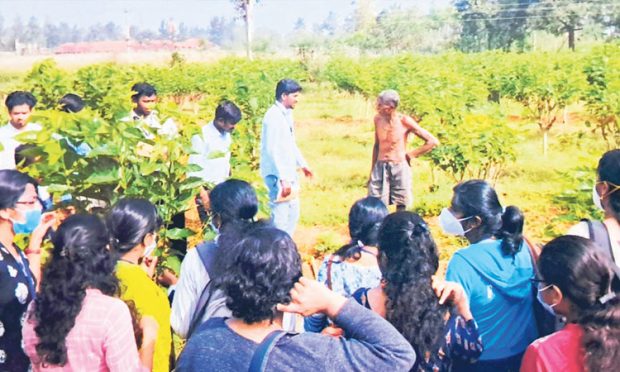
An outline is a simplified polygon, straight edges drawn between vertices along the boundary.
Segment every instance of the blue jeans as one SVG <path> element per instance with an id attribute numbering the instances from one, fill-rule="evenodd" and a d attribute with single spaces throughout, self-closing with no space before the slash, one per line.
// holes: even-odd
<path id="1" fill-rule="evenodd" d="M 288 233 L 292 237 L 299 219 L 300 211 L 299 197 L 293 200 L 282 202 L 275 202 L 278 194 L 278 188 L 279 178 L 270 175 L 265 178 L 265 183 L 269 191 L 269 197 L 270 201 L 269 205 L 271 209 L 271 220 L 275 227 Z"/>

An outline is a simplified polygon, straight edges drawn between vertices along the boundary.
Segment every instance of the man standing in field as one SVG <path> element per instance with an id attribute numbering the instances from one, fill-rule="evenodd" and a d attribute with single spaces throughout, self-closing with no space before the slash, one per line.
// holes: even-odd
<path id="1" fill-rule="evenodd" d="M 301 168 L 305 176 L 311 178 L 313 175 L 295 142 L 294 125 L 292 112 L 298 101 L 302 88 L 295 80 L 283 79 L 277 83 L 275 98 L 276 102 L 266 113 L 263 120 L 261 143 L 261 155 L 260 166 L 261 174 L 269 190 L 270 205 L 273 223 L 278 228 L 285 231 L 292 236 L 299 218 L 300 209 L 299 196 L 300 187 L 297 169 Z"/>
<path id="2" fill-rule="evenodd" d="M 216 185 L 224 181 L 229 177 L 231 172 L 230 161 L 231 156 L 230 149 L 232 141 L 231 134 L 242 117 L 241 110 L 232 102 L 226 100 L 221 102 L 216 108 L 214 120 L 202 127 L 201 133 L 192 137 L 192 155 L 189 156 L 189 163 L 202 167 L 201 171 L 190 172 L 189 176 L 201 178 L 204 182 Z M 206 211 L 209 207 L 209 199 L 207 190 L 201 187 L 199 198 L 196 199 L 201 220 L 204 222 L 207 218 Z"/>
<path id="3" fill-rule="evenodd" d="M 41 130 L 41 125 L 34 123 L 30 123 L 29 119 L 36 103 L 36 99 L 30 92 L 20 91 L 14 91 L 8 95 L 5 102 L 9 115 L 9 122 L 4 126 L 0 127 L 0 170 L 5 169 L 16 169 L 15 156 L 15 149 L 22 144 L 16 137 L 22 133 Z"/>
<path id="4" fill-rule="evenodd" d="M 411 205 L 412 197 L 412 186 L 411 159 L 418 157 L 430 151 L 440 143 L 431 133 L 424 129 L 412 118 L 397 111 L 400 98 L 397 92 L 393 90 L 385 90 L 379 94 L 376 104 L 377 114 L 374 118 L 375 132 L 375 142 L 373 151 L 371 171 L 368 184 L 368 195 L 379 198 L 387 205 L 395 204 L 397 210 L 403 210 Z M 410 132 L 425 141 L 423 145 L 409 152 L 406 151 L 407 140 Z"/>

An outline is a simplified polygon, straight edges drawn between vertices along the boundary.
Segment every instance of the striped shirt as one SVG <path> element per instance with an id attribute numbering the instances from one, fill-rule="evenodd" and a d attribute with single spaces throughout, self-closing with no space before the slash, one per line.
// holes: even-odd
<path id="1" fill-rule="evenodd" d="M 76 318 L 74 326 L 66 337 L 67 363 L 63 366 L 43 366 L 36 351 L 38 338 L 35 332 L 36 322 L 33 316 L 33 305 L 30 306 L 28 319 L 25 323 L 23 329 L 24 350 L 30 359 L 34 371 L 73 371 L 78 372 L 85 371 L 114 372 L 149 371 L 140 362 L 132 325 L 131 315 L 125 303 L 120 299 L 105 295 L 96 289 L 87 289 L 80 312 Z"/>

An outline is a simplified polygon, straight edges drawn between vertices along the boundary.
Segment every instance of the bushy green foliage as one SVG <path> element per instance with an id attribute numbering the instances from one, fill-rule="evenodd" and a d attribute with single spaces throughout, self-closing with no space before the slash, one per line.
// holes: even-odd
<path id="1" fill-rule="evenodd" d="M 509 127 L 501 125 L 504 116 L 496 103 L 488 103 L 489 92 L 486 82 L 478 77 L 479 73 L 475 67 L 477 62 L 484 59 L 456 53 L 439 56 L 420 56 L 404 55 L 387 58 L 354 60 L 340 57 L 332 60 L 326 66 L 325 77 L 344 90 L 361 93 L 372 99 L 383 89 L 394 89 L 400 92 L 401 98 L 400 110 L 411 115 L 438 137 L 442 144 L 427 156 L 434 168 L 448 173 L 456 182 L 468 177 L 484 178 L 494 181 L 499 177 L 503 166 L 514 159 L 514 133 Z"/>
<path id="2" fill-rule="evenodd" d="M 594 51 L 592 55 L 587 61 L 584 67 L 584 72 L 586 76 L 587 85 L 582 94 L 582 99 L 585 101 L 587 109 L 593 119 L 586 122 L 588 125 L 592 126 L 593 130 L 600 133 L 603 138 L 607 143 L 608 149 L 620 147 L 620 122 L 618 119 L 620 116 L 620 57 L 620 45 L 607 45 Z"/>
<path id="3" fill-rule="evenodd" d="M 74 73 L 63 72 L 51 61 L 45 61 L 35 66 L 27 76 L 24 86 L 35 93 L 43 104 L 33 120 L 41 124 L 44 130 L 22 139 L 38 145 L 31 153 L 42 159 L 28 168 L 28 172 L 43 181 L 57 197 L 68 193 L 72 196 L 71 203 L 81 211 L 98 200 L 108 207 L 121 197 L 144 197 L 156 204 L 166 224 L 170 223 L 173 216 L 186 210 L 202 184 L 202 180 L 186 177 L 196 166 L 188 165 L 187 160 L 191 147 L 191 136 L 212 119 L 217 103 L 224 98 L 236 103 L 243 110 L 243 119 L 234 135 L 233 177 L 249 180 L 259 187 L 258 172 L 258 141 L 262 116 L 274 100 L 275 84 L 284 77 L 306 80 L 304 69 L 296 63 L 285 60 L 248 61 L 236 58 L 227 58 L 212 64 L 188 64 L 176 57 L 169 67 L 143 66 L 122 66 L 110 63 L 87 66 Z M 146 140 L 134 121 L 126 119 L 131 108 L 131 85 L 146 80 L 157 88 L 160 101 L 157 108 L 159 119 L 163 122 L 170 118 L 175 121 L 180 130 L 179 137 L 156 136 Z M 54 110 L 59 99 L 67 92 L 77 93 L 84 98 L 87 108 L 78 114 L 68 114 Z M 192 231 L 180 229 L 165 229 L 164 240 L 190 236 Z M 73 146 L 87 144 L 92 150 L 85 156 L 78 155 Z"/>

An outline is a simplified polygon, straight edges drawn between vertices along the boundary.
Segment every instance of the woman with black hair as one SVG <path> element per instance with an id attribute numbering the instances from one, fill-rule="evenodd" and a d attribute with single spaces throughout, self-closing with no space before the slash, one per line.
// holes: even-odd
<path id="1" fill-rule="evenodd" d="M 71 371 L 75 370 L 94 371 L 150 371 L 157 332 L 157 324 L 152 318 L 144 317 L 141 322 L 142 346 L 139 354 L 137 346 L 130 312 L 126 304 L 117 297 L 119 284 L 114 274 L 115 262 L 109 253 L 109 236 L 104 224 L 98 217 L 87 215 L 73 215 L 63 222 L 54 236 L 51 257 L 44 270 L 41 289 L 31 309 L 23 330 L 24 349 L 30 358 L 34 371 Z"/>
<path id="2" fill-rule="evenodd" d="M 301 277 L 301 260 L 295 244 L 287 233 L 274 228 L 264 227 L 252 229 L 233 247 L 228 247 L 234 254 L 234 258 L 224 274 L 216 279 L 216 285 L 224 291 L 227 305 L 232 313 L 232 318 L 212 318 L 202 325 L 190 339 L 180 357 L 177 369 L 179 372 L 209 369 L 217 372 L 257 370 L 281 371 L 290 370 L 311 371 L 357 370 L 396 371 L 408 370 L 413 364 L 415 355 L 410 345 L 387 321 L 318 283 Z M 306 316 L 318 312 L 323 312 L 348 333 L 348 338 L 326 336 L 314 333 L 288 334 L 282 331 L 283 311 L 299 313 Z"/>
<path id="3" fill-rule="evenodd" d="M 349 297 L 359 288 L 377 286 L 382 278 L 377 259 L 378 252 L 377 247 L 377 239 L 379 228 L 383 220 L 388 214 L 387 208 L 380 199 L 373 197 L 366 197 L 355 202 L 350 210 L 348 224 L 351 241 L 324 259 L 318 272 L 317 280 L 335 292 Z M 320 314 L 305 319 L 304 326 L 306 331 L 321 332 L 327 325 L 327 318 Z"/>
<path id="4" fill-rule="evenodd" d="M 195 327 L 211 317 L 230 316 L 230 312 L 225 303 L 225 297 L 221 291 L 211 288 L 211 280 L 219 274 L 218 269 L 219 263 L 227 259 L 226 251 L 219 249 L 218 240 L 226 238 L 228 234 L 233 235 L 247 227 L 258 212 L 258 200 L 254 188 L 247 182 L 235 179 L 229 179 L 217 185 L 210 193 L 211 215 L 213 227 L 218 234 L 213 241 L 200 243 L 196 248 L 188 251 L 181 266 L 181 274 L 176 286 L 172 306 L 171 324 L 174 331 L 183 338 L 188 338 Z M 200 301 L 202 295 L 209 297 L 207 301 Z"/>
<path id="5" fill-rule="evenodd" d="M 30 363 L 21 346 L 22 337 L 21 332 L 23 321 L 28 304 L 35 298 L 37 282 L 40 276 L 40 267 L 41 245 L 47 230 L 56 222 L 52 214 L 42 214 L 42 206 L 38 198 L 36 181 L 27 175 L 14 170 L 0 170 L 0 370 L 15 371 L 19 372 L 28 370 Z M 24 252 L 14 244 L 17 234 L 29 234 L 29 246 Z"/>
<path id="6" fill-rule="evenodd" d="M 469 246 L 456 252 L 450 260 L 447 270 L 446 279 L 462 285 L 469 300 L 473 316 L 476 320 L 484 345 L 484 351 L 476 364 L 459 366 L 459 369 L 478 371 L 515 371 L 519 368 L 523 353 L 529 344 L 539 336 L 533 309 L 533 291 L 531 279 L 534 275 L 533 261 L 529 249 L 522 236 L 524 221 L 523 215 L 517 207 L 511 206 L 503 209 L 493 188 L 484 180 L 472 180 L 456 185 L 450 208 L 443 208 L 439 218 L 440 224 L 445 233 L 465 237 L 470 242 Z"/>
<path id="7" fill-rule="evenodd" d="M 117 255 L 116 275 L 120 282 L 121 298 L 126 301 L 133 301 L 140 316 L 152 316 L 157 321 L 159 328 L 153 362 L 153 371 L 160 372 L 166 372 L 170 370 L 170 359 L 172 352 L 172 340 L 170 326 L 170 305 L 166 294 L 152 279 L 157 261 L 156 257 L 151 256 L 157 245 L 157 233 L 162 223 L 155 206 L 147 200 L 125 198 L 116 203 L 107 216 L 106 222 L 111 236 L 113 252 Z"/>
<path id="8" fill-rule="evenodd" d="M 598 221 L 585 220 L 574 226 L 568 232 L 569 235 L 575 235 L 590 239 L 595 242 L 605 255 L 609 256 L 616 265 L 620 267 L 620 155 L 620 148 L 606 152 L 599 161 L 597 169 L 597 179 L 593 186 L 592 194 L 593 202 L 597 208 L 604 212 L 604 221 Z"/>
<path id="9" fill-rule="evenodd" d="M 383 316 L 411 343 L 417 355 L 424 356 L 416 361 L 411 371 L 450 371 L 454 360 L 463 363 L 473 363 L 482 353 L 482 343 L 466 297 L 463 288 L 456 283 L 446 282 L 433 277 L 439 267 L 439 260 L 437 248 L 426 223 L 417 214 L 410 212 L 396 212 L 386 217 L 379 232 L 380 265 L 383 278 L 382 285 L 372 288 L 361 288 L 352 295 L 359 303 Z"/>
<path id="10" fill-rule="evenodd" d="M 527 348 L 521 368 L 522 372 L 556 371 L 570 372 L 593 371 L 614 371 L 620 366 L 620 282 L 615 276 L 612 262 L 587 239 L 575 236 L 563 236 L 550 241 L 543 249 L 538 262 L 539 276 L 537 280 L 539 293 L 545 303 L 557 313 L 567 318 L 568 324 L 561 330 L 547 337 L 536 340 Z"/>

